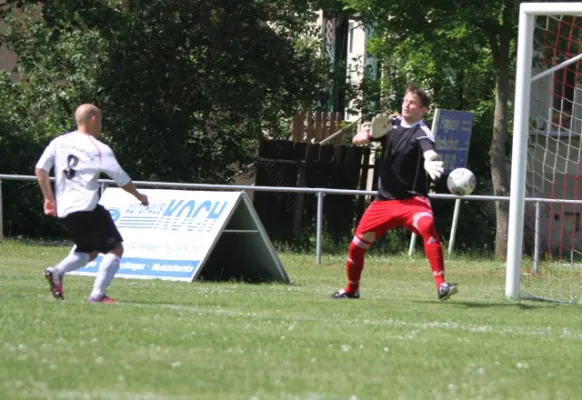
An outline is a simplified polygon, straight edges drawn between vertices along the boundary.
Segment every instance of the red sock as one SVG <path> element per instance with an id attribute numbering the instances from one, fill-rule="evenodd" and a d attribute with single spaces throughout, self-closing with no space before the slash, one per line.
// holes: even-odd
<path id="1" fill-rule="evenodd" d="M 445 282 L 445 273 L 443 252 L 438 234 L 434 225 L 432 217 L 426 217 L 420 219 L 417 224 L 417 228 L 423 237 L 425 253 L 431 267 L 433 273 L 433 277 L 437 288 L 443 283 Z"/>
<path id="2" fill-rule="evenodd" d="M 371 245 L 371 243 L 364 240 L 356 234 L 350 244 L 346 266 L 348 283 L 344 290 L 349 293 L 354 293 L 358 290 L 362 271 L 364 267 L 364 259 L 366 251 Z"/>
<path id="3" fill-rule="evenodd" d="M 437 288 L 443 283 L 445 283 L 444 270 L 444 262 L 443 251 L 438 238 L 429 237 L 429 239 L 425 241 L 424 246 L 426 255 L 430 264 L 433 273 L 433 277 Z M 436 241 L 430 242 L 428 241 L 437 239 Z"/>

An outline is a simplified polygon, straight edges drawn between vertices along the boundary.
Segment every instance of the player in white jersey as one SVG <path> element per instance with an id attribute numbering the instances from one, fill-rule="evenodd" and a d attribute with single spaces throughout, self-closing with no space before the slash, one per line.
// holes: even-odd
<path id="1" fill-rule="evenodd" d="M 62 283 L 63 278 L 66 273 L 83 267 L 100 253 L 104 254 L 93 288 L 88 300 L 94 302 L 115 303 L 106 294 L 106 290 L 119 268 L 119 263 L 123 253 L 123 239 L 116 227 L 109 212 L 99 204 L 99 189 L 98 178 L 101 173 L 106 174 L 122 188 L 134 196 L 144 205 L 148 206 L 148 197 L 138 192 L 128 175 L 118 163 L 114 154 L 110 147 L 97 139 L 101 136 L 101 111 L 92 104 L 82 104 L 74 112 L 78 130 L 58 136 L 49 143 L 36 165 L 35 172 L 44 197 L 44 214 L 59 217 L 75 244 L 74 250 L 58 264 L 45 270 L 45 278 L 48 280 L 51 292 L 56 299 L 64 299 Z M 56 181 L 54 194 L 50 181 L 49 174 L 53 167 Z"/>

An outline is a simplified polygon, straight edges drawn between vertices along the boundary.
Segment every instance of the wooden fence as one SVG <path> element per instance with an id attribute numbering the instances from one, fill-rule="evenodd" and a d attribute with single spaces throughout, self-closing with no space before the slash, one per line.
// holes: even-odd
<path id="1" fill-rule="evenodd" d="M 311 143 L 318 143 L 325 139 L 340 129 L 340 124 L 342 120 L 342 114 L 338 112 L 334 112 L 329 113 L 325 111 L 318 111 L 316 112 L 299 112 L 295 113 L 292 119 L 291 136 L 291 141 L 294 143 L 304 142 Z M 343 134 L 340 134 L 330 142 L 336 144 L 343 144 Z"/>
<path id="2" fill-rule="evenodd" d="M 343 145 L 307 143 L 282 140 L 262 140 L 260 146 L 255 185 L 262 186 L 312 187 L 366 190 L 369 171 L 373 172 L 376 181 L 376 170 L 370 163 L 370 148 Z M 317 201 L 316 196 L 309 194 L 266 192 L 255 192 L 254 197 L 254 205 L 263 223 L 273 239 L 288 242 L 296 242 L 304 239 L 314 231 Z M 350 233 L 367 205 L 365 196 L 326 195 L 324 203 L 324 232 L 334 239 L 341 239 Z"/>

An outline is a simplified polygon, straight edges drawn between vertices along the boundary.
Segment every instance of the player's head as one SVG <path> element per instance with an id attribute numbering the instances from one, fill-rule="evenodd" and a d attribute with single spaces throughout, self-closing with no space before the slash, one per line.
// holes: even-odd
<path id="1" fill-rule="evenodd" d="M 76 110 L 75 114 L 75 118 L 78 130 L 89 134 L 95 137 L 99 137 L 101 134 L 101 111 L 95 106 L 91 104 L 81 104 Z"/>
<path id="2" fill-rule="evenodd" d="M 407 88 L 404 95 L 401 114 L 406 122 L 413 123 L 422 119 L 427 112 L 430 106 L 430 98 L 426 93 L 415 84 L 410 84 Z"/>

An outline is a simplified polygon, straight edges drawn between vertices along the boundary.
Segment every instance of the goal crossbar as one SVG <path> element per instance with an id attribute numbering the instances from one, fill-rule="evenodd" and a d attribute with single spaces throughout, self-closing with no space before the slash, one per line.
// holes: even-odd
<path id="1" fill-rule="evenodd" d="M 582 15 L 582 3 L 576 2 L 540 2 L 536 3 L 532 2 L 533 3 L 520 3 L 520 13 L 522 13 L 533 16 L 540 15 L 548 16 L 555 15 Z"/>

